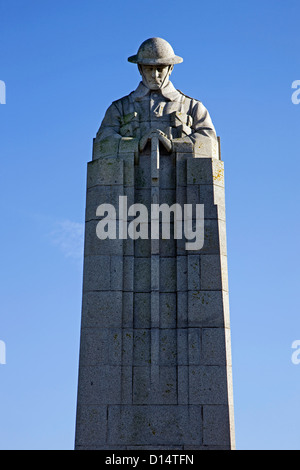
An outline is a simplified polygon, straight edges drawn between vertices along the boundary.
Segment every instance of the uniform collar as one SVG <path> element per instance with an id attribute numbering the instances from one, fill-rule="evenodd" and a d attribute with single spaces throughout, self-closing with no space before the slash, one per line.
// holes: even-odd
<path id="1" fill-rule="evenodd" d="M 155 91 L 154 93 L 160 94 L 165 98 L 170 101 L 175 101 L 179 100 L 180 96 L 180 93 L 176 90 L 171 81 L 169 81 L 167 85 L 167 86 L 160 90 Z M 145 97 L 151 93 L 151 90 L 146 87 L 141 81 L 140 83 L 136 90 L 131 93 L 131 95 L 134 101 L 140 101 Z"/>

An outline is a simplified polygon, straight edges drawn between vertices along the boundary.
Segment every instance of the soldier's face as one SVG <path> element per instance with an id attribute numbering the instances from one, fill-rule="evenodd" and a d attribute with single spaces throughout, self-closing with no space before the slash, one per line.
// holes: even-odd
<path id="1" fill-rule="evenodd" d="M 139 69 L 142 76 L 142 80 L 145 86 L 152 90 L 159 90 L 162 86 L 166 86 L 168 82 L 168 78 L 172 71 L 173 67 L 168 66 L 140 65 Z"/>

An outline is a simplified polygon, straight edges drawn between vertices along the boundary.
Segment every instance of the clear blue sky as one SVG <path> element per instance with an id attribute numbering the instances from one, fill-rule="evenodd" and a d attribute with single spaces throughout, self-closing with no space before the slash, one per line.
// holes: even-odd
<path id="1" fill-rule="evenodd" d="M 92 142 L 108 104 L 135 89 L 139 81 L 138 69 L 126 60 L 147 37 L 159 36 L 168 40 L 184 61 L 173 70 L 172 81 L 183 92 L 202 101 L 209 110 L 221 141 L 226 180 L 227 224 L 236 435 L 237 449 L 300 449 L 299 420 L 300 367 L 291 362 L 292 342 L 300 338 L 299 261 L 299 242 L 300 106 L 292 103 L 292 81 L 300 79 L 299 54 L 299 0 L 208 1 L 194 0 L 184 3 L 178 0 L 134 0 L 107 2 L 98 0 L 0 0 L 0 79 L 6 82 L 6 105 L 0 105 L 1 205 L 1 295 L 0 340 L 6 343 L 7 363 L 0 366 L 0 449 L 73 449 L 74 436 L 82 279 L 82 233 L 85 204 L 86 165 L 91 158 Z"/>

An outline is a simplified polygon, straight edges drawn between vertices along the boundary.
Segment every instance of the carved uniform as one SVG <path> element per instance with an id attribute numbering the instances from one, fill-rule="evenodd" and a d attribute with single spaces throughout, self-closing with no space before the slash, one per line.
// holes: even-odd
<path id="1" fill-rule="evenodd" d="M 217 153 L 218 146 L 215 130 L 208 112 L 202 103 L 185 95 L 176 89 L 170 81 L 165 88 L 155 91 L 150 90 L 141 82 L 136 90 L 121 99 L 114 101 L 107 111 L 97 134 L 94 144 L 94 159 L 102 156 L 111 155 L 114 148 L 114 153 L 119 152 L 119 146 L 131 148 L 137 153 L 139 140 L 152 128 L 161 129 L 172 142 L 175 152 L 179 145 L 186 144 L 190 152 L 192 147 L 194 153 L 218 158 Z"/>

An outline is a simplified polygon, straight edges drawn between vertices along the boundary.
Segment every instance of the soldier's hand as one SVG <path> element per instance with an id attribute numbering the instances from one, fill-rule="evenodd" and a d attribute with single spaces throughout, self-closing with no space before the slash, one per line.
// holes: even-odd
<path id="1" fill-rule="evenodd" d="M 148 132 L 140 139 L 139 144 L 139 150 L 142 152 L 144 149 L 149 139 L 151 138 L 152 130 L 151 130 Z"/>
<path id="2" fill-rule="evenodd" d="M 158 131 L 158 137 L 160 142 L 161 142 L 168 152 L 170 152 L 172 149 L 172 143 L 170 139 L 168 138 L 166 134 L 159 130 Z"/>
<path id="3" fill-rule="evenodd" d="M 157 136 L 159 140 L 169 153 L 172 149 L 172 143 L 171 141 L 164 132 L 159 129 L 150 129 L 150 131 L 148 132 L 140 139 L 139 146 L 140 151 L 143 151 L 149 139 L 150 141 L 152 137 Z"/>

